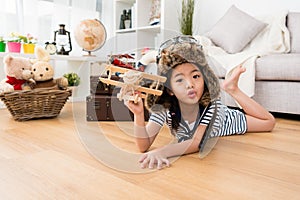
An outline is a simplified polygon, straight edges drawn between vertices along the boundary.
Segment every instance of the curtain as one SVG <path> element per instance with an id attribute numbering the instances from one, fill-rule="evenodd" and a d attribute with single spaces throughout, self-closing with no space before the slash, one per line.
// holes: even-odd
<path id="1" fill-rule="evenodd" d="M 2 10 L 1 8 L 0 11 L 0 36 L 4 37 L 4 38 L 8 36 L 9 32 L 8 30 L 18 30 L 18 24 L 12 22 L 18 21 L 17 20 L 16 2 L 15 1 L 7 0 L 2 0 L 1 3 Z"/>

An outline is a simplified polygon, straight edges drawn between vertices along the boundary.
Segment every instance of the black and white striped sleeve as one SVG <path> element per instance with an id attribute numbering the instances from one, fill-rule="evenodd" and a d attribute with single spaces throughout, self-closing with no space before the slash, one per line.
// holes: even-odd
<path id="1" fill-rule="evenodd" d="M 204 111 L 203 116 L 200 122 L 201 125 L 209 125 L 209 124 L 212 119 L 212 115 L 213 117 L 214 112 L 216 112 L 215 104 L 213 104 L 209 105 L 209 108 Z M 219 100 L 217 100 L 216 103 L 218 109 L 219 111 L 219 109 L 222 105 L 221 101 Z"/>
<path id="2" fill-rule="evenodd" d="M 149 120 L 150 121 L 152 121 L 161 126 L 163 126 L 166 121 L 167 116 L 167 112 L 165 111 L 160 111 L 162 112 L 151 113 Z"/>

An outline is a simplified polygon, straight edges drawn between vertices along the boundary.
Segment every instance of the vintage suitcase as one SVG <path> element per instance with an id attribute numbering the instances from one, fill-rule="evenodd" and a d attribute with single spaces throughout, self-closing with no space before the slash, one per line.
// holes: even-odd
<path id="1" fill-rule="evenodd" d="M 119 91 L 121 89 L 112 85 L 108 85 L 103 83 L 99 80 L 99 76 L 90 76 L 90 93 L 93 94 L 106 95 L 110 95 L 117 94 Z M 120 78 L 119 77 L 114 75 L 114 76 L 111 77 L 113 81 L 114 80 L 120 80 Z M 102 75 L 102 77 L 106 77 L 108 76 Z"/>
<path id="2" fill-rule="evenodd" d="M 133 116 L 132 114 L 124 104 L 123 102 L 119 100 L 116 96 L 104 95 L 96 95 L 90 94 L 92 95 L 87 96 L 86 100 L 87 110 L 87 121 L 133 121 Z"/>
<path id="3" fill-rule="evenodd" d="M 90 94 L 92 95 L 87 96 L 86 101 L 87 121 L 133 121 L 133 115 L 129 110 L 124 104 L 123 101 L 119 101 L 119 100 L 116 96 L 104 95 L 96 95 Z M 145 108 L 145 120 L 147 121 L 149 118 L 149 114 L 147 110 Z"/>

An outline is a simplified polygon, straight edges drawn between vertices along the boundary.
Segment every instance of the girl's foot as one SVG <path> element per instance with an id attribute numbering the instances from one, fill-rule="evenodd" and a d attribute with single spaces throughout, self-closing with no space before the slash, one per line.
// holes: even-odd
<path id="1" fill-rule="evenodd" d="M 222 89 L 228 93 L 232 93 L 238 89 L 238 82 L 240 75 L 246 71 L 246 69 L 240 65 L 233 70 L 233 71 L 230 77 L 224 80 L 223 84 L 222 85 Z"/>

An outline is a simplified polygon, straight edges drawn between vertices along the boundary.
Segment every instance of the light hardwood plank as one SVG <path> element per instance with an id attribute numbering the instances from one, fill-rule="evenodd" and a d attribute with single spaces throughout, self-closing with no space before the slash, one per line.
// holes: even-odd
<path id="1" fill-rule="evenodd" d="M 0 109 L 0 191 L 1 199 L 298 199 L 300 195 L 300 121 L 281 118 L 276 119 L 277 123 L 272 133 L 251 133 L 244 135 L 219 138 L 216 146 L 206 158 L 200 159 L 197 153 L 188 155 L 173 159 L 171 167 L 158 171 L 140 170 L 137 160 L 139 156 L 132 137 L 132 122 L 86 122 L 85 103 L 67 103 L 58 118 L 33 120 L 22 122 L 14 121 L 6 109 Z M 153 148 L 172 142 L 173 139 L 168 130 L 164 129 L 155 142 Z M 137 173 L 128 173 L 131 169 Z M 124 170 L 115 169 L 119 167 Z"/>
<path id="2" fill-rule="evenodd" d="M 158 194 L 144 189 L 121 179 L 113 176 L 110 174 L 77 161 L 65 155 L 49 150 L 0 163 L 0 189 L 1 199 L 5 195 L 5 199 L 138 199 L 142 198 L 151 199 L 163 199 L 164 197 Z"/>

